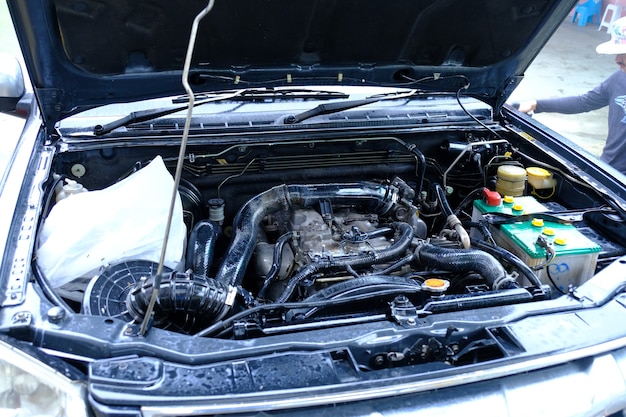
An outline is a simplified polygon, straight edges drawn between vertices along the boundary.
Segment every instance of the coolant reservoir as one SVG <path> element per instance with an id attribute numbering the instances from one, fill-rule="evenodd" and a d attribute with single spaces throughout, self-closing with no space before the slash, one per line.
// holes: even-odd
<path id="1" fill-rule="evenodd" d="M 525 169 L 521 167 L 513 165 L 502 165 L 497 169 L 496 191 L 505 196 L 522 196 L 524 193 L 527 173 Z"/>

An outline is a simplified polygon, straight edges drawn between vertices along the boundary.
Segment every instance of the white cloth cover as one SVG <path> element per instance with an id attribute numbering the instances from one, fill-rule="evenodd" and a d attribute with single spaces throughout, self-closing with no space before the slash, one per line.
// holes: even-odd
<path id="1" fill-rule="evenodd" d="M 58 287 L 80 277 L 92 277 L 101 267 L 128 260 L 145 260 L 159 262 L 174 181 L 161 157 L 157 156 L 150 164 L 121 181 L 103 190 L 85 192 L 73 195 L 56 203 L 44 223 L 40 238 L 40 246 L 37 252 L 37 262 L 52 285 Z M 174 270 L 183 258 L 186 235 L 186 228 L 183 220 L 182 203 L 179 195 L 175 205 L 164 264 Z"/>

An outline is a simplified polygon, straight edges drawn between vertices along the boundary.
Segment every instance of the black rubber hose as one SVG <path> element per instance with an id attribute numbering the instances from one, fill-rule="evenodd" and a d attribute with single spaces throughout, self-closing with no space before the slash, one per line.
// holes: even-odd
<path id="1" fill-rule="evenodd" d="M 317 262 L 308 264 L 300 268 L 289 280 L 285 288 L 281 294 L 273 303 L 283 303 L 287 301 L 292 294 L 298 284 L 305 279 L 322 270 L 330 268 L 330 265 L 322 265 L 321 262 Z"/>
<path id="2" fill-rule="evenodd" d="M 303 301 L 304 303 L 322 300 L 333 300 L 353 296 L 377 292 L 393 288 L 401 289 L 404 288 L 410 289 L 412 293 L 421 290 L 421 284 L 412 279 L 404 277 L 392 276 L 373 275 L 351 279 L 338 283 L 317 292 Z M 293 310 L 294 314 L 300 313 L 304 314 L 304 318 L 308 318 L 321 308 L 315 307 L 311 309 Z"/>
<path id="3" fill-rule="evenodd" d="M 306 265 L 299 270 L 290 278 L 281 295 L 276 299 L 276 303 L 286 302 L 293 293 L 296 287 L 300 282 L 316 273 L 323 271 L 346 269 L 346 267 L 359 268 L 366 267 L 396 259 L 404 255 L 412 240 L 413 236 L 413 229 L 409 224 L 401 222 L 395 222 L 391 224 L 392 228 L 401 232 L 401 235 L 394 244 L 387 248 L 374 251 L 370 253 L 345 259 L 334 259 L 315 262 Z"/>
<path id="4" fill-rule="evenodd" d="M 228 252 L 217 272 L 215 279 L 223 283 L 233 286 L 241 285 L 248 264 L 257 241 L 258 227 L 264 217 L 268 214 L 292 207 L 312 207 L 318 204 L 321 199 L 329 200 L 331 204 L 344 205 L 383 215 L 390 211 L 395 205 L 399 198 L 396 192 L 388 186 L 369 182 L 358 182 L 360 183 L 305 185 L 281 185 L 270 189 L 252 198 L 244 205 L 235 218 L 233 225 L 233 238 Z"/>
<path id="5" fill-rule="evenodd" d="M 454 214 L 449 204 L 444 190 L 439 183 L 433 183 L 430 188 L 434 191 L 437 198 L 446 217 L 450 216 Z"/>
<path id="6" fill-rule="evenodd" d="M 266 275 L 263 285 L 258 294 L 258 297 L 262 299 L 265 297 L 265 293 L 272 282 L 275 278 L 280 269 L 282 262 L 282 254 L 285 243 L 294 238 L 294 234 L 290 232 L 284 234 L 278 238 L 274 247 L 273 260 L 272 264 L 270 269 Z"/>
<path id="7" fill-rule="evenodd" d="M 482 198 L 484 187 L 480 187 L 471 191 L 461 202 L 454 211 L 454 214 L 458 216 L 465 208 L 476 200 Z"/>
<path id="8" fill-rule="evenodd" d="M 174 323 L 180 326 L 182 330 L 189 331 L 199 324 L 220 320 L 230 308 L 227 302 L 229 287 L 213 279 L 208 279 L 198 275 L 193 276 L 173 272 L 162 278 L 159 288 L 158 301 L 155 305 L 154 314 L 155 325 L 159 326 L 168 323 Z M 126 304 L 129 313 L 134 319 L 143 320 L 151 295 L 154 283 L 154 276 L 143 282 L 138 283 L 130 292 L 126 300 Z"/>
<path id="9" fill-rule="evenodd" d="M 406 255 L 402 258 L 397 261 L 393 264 L 389 266 L 382 270 L 376 272 L 377 275 L 387 275 L 407 264 L 411 263 L 415 259 L 415 255 L 411 253 L 411 254 Z"/>
<path id="10" fill-rule="evenodd" d="M 220 226 L 216 223 L 206 220 L 200 220 L 194 227 L 191 232 L 187 248 L 186 263 L 186 269 L 191 269 L 195 275 L 208 277 L 213 258 L 215 245 L 218 236 L 220 232 Z"/>
<path id="11" fill-rule="evenodd" d="M 416 145 L 412 144 L 407 144 L 407 148 L 415 157 L 417 161 L 418 167 L 416 194 L 418 195 L 421 193 L 426 172 L 426 160 L 424 154 L 418 149 Z"/>
<path id="12" fill-rule="evenodd" d="M 481 275 L 486 280 L 491 288 L 495 282 L 507 276 L 503 267 L 494 256 L 483 251 L 469 249 L 459 249 L 445 248 L 428 244 L 419 247 L 416 252 L 418 262 L 426 266 L 434 267 L 457 273 L 473 271 Z"/>
<path id="13" fill-rule="evenodd" d="M 473 246 L 490 254 L 499 258 L 515 268 L 533 285 L 541 288 L 543 284 L 537 276 L 528 265 L 527 265 L 517 256 L 506 249 L 492 245 L 484 241 L 473 239 L 471 241 Z"/>
<path id="14" fill-rule="evenodd" d="M 442 210 L 446 217 L 446 225 L 454 229 L 464 249 L 469 250 L 471 246 L 470 238 L 469 235 L 457 217 L 453 212 L 449 204 L 444 189 L 437 183 L 433 183 L 431 187 L 434 191 L 439 202 Z"/>
<path id="15" fill-rule="evenodd" d="M 417 287 L 421 288 L 421 284 L 413 279 L 400 276 L 376 275 L 364 276 L 337 283 L 326 288 L 322 289 L 304 300 L 303 302 L 316 301 L 322 299 L 327 300 L 369 292 L 371 287 L 395 287 L 402 286 Z"/>
<path id="16" fill-rule="evenodd" d="M 266 215 L 284 208 L 288 207 L 287 193 L 285 184 L 270 189 L 248 201 L 236 215 L 233 225 L 233 238 L 228 251 L 217 272 L 215 279 L 219 282 L 233 286 L 237 286 L 242 283 L 245 271 L 258 238 L 258 226 Z"/>

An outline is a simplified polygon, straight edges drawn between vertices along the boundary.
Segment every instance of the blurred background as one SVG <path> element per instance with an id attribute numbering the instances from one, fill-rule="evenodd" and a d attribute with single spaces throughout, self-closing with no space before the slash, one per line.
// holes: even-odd
<path id="1" fill-rule="evenodd" d="M 0 179 L 4 176 L 5 170 L 15 147 L 17 140 L 24 125 L 24 120 L 0 112 L 0 140 L 2 143 L 0 146 Z M 0 0 L 0 53 L 9 54 L 17 57 L 21 62 L 21 54 L 11 20 L 8 11 L 5 0 Z"/>
<path id="2" fill-rule="evenodd" d="M 523 80 L 511 96 L 509 102 L 519 102 L 531 99 L 549 98 L 582 94 L 594 88 L 618 69 L 614 61 L 614 55 L 601 55 L 595 52 L 596 45 L 611 39 L 606 27 L 599 28 L 597 23 L 580 26 L 569 16 L 564 21 L 536 58 L 528 69 Z M 553 113 L 539 113 L 532 116 L 538 121 L 576 143 L 582 148 L 595 155 L 599 156 L 604 145 L 608 128 L 607 122 L 608 106 L 597 111 L 573 115 L 565 115 Z"/>

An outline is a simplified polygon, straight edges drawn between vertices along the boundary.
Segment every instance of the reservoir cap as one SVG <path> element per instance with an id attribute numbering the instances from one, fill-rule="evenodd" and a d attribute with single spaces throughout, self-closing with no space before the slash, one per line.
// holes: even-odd
<path id="1" fill-rule="evenodd" d="M 502 203 L 502 198 L 500 194 L 496 191 L 492 191 L 485 187 L 484 189 L 483 187 L 483 196 L 485 201 L 488 206 L 498 206 Z"/>

